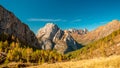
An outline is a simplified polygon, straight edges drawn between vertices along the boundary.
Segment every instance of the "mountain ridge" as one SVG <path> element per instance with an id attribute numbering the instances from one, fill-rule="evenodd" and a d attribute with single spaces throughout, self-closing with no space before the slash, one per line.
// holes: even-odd
<path id="1" fill-rule="evenodd" d="M 41 48 L 39 43 L 38 42 L 38 41 L 34 33 L 29 29 L 28 25 L 27 25 L 19 20 L 14 14 L 6 9 L 2 6 L 0 4 L 0 34 L 7 34 L 8 36 L 8 38 L 13 35 L 15 38 L 18 38 L 20 42 L 26 45 L 33 46 L 31 47 Z"/>
<path id="2" fill-rule="evenodd" d="M 52 49 L 56 49 L 62 51 L 61 49 L 62 47 L 64 51 L 62 52 L 67 52 L 78 49 L 83 46 L 79 45 L 81 46 L 77 46 L 80 44 L 84 45 L 102 38 L 108 35 L 114 31 L 118 29 L 120 29 L 120 22 L 118 20 L 114 20 L 111 22 L 103 26 L 101 26 L 94 30 L 89 32 L 87 29 L 81 30 L 74 30 L 76 29 L 68 30 L 64 30 L 64 31 L 59 28 L 56 24 L 51 23 L 47 23 L 44 27 L 39 30 L 37 35 L 35 37 L 35 34 L 29 29 L 28 25 L 27 25 L 23 23 L 16 17 L 15 16 L 13 13 L 7 10 L 3 7 L 0 4 L 0 11 L 1 9 L 0 16 L 0 33 L 3 34 L 1 33 L 6 33 L 12 35 L 13 35 L 17 38 L 21 40 L 20 41 L 29 45 L 31 45 L 35 47 L 45 49 L 45 50 L 50 49 L 50 50 Z M 65 50 L 69 49 L 68 50 L 68 51 Z"/>
<path id="3" fill-rule="evenodd" d="M 42 49 L 46 49 L 44 50 L 49 49 L 51 50 L 52 49 L 58 50 L 56 51 L 64 53 L 68 52 L 78 49 L 80 49 L 78 48 L 82 46 L 78 45 L 78 44 L 72 37 L 69 33 L 68 31 L 64 31 L 59 28 L 56 24 L 51 23 L 47 23 L 42 29 L 41 27 L 39 31 L 38 32 L 37 37 L 42 45 Z"/>
<path id="4" fill-rule="evenodd" d="M 114 31 L 120 29 L 120 22 L 118 20 L 114 20 L 110 22 L 103 26 L 101 26 L 92 31 L 88 32 L 88 33 L 83 35 L 75 34 L 71 34 L 76 41 L 84 45 L 97 40 L 102 38 L 108 35 Z"/>

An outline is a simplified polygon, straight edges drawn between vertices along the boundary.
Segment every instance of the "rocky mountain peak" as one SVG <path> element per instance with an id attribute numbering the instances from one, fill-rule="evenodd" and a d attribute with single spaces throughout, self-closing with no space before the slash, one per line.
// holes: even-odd
<path id="1" fill-rule="evenodd" d="M 72 34 L 78 34 L 83 35 L 88 33 L 88 31 L 85 27 L 85 29 L 70 29 L 66 30 L 68 31 Z"/>
<path id="2" fill-rule="evenodd" d="M 42 45 L 42 49 L 49 50 L 47 49 L 53 50 L 51 49 L 56 49 L 58 52 L 63 53 L 78 49 L 78 44 L 76 42 L 69 33 L 68 31 L 64 31 L 59 28 L 56 24 L 51 23 L 47 23 L 45 26 L 38 31 L 37 37 L 39 40 L 39 41 Z"/>
<path id="3" fill-rule="evenodd" d="M 38 38 L 43 37 L 40 39 L 48 39 L 52 40 L 54 36 L 57 32 L 59 29 L 57 25 L 52 23 L 47 23 L 44 27 L 39 30 L 37 34 L 37 37 L 40 37 Z"/>
<path id="4" fill-rule="evenodd" d="M 50 23 L 48 23 L 44 26 L 47 27 L 51 27 L 49 28 L 55 27 L 59 28 L 58 27 L 56 24 Z"/>

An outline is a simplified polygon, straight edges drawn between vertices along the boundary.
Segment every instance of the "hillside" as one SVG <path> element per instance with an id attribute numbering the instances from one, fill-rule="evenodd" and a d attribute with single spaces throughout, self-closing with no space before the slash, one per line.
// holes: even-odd
<path id="1" fill-rule="evenodd" d="M 99 39 L 99 40 L 88 44 L 84 47 L 80 49 L 73 52 L 68 53 L 67 55 L 72 58 L 81 59 L 85 59 L 99 57 L 104 56 L 119 55 L 120 53 L 120 29 L 118 30 L 113 32 L 109 35 L 101 39 Z"/>
<path id="2" fill-rule="evenodd" d="M 108 23 L 105 25 L 101 26 L 94 30 L 86 33 L 87 34 L 84 34 L 80 35 L 82 34 L 71 33 L 72 37 L 79 43 L 85 45 L 92 42 L 96 41 L 107 36 L 112 33 L 112 32 L 117 30 L 120 29 L 120 22 L 117 20 L 112 20 L 112 21 Z"/>
<path id="3" fill-rule="evenodd" d="M 28 46 L 37 48 L 41 49 L 41 47 L 39 43 L 38 44 L 38 40 L 35 35 L 26 24 L 22 23 L 14 14 L 6 9 L 0 5 L 0 41 L 10 40 L 8 41 L 10 42 L 13 35 L 14 37 L 13 41 L 14 39 L 14 41 L 19 40 L 19 42 L 23 44 L 24 45 L 28 45 Z"/>

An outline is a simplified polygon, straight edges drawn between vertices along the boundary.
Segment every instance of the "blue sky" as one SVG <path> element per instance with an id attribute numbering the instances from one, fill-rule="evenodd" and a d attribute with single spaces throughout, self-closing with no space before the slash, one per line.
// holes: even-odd
<path id="1" fill-rule="evenodd" d="M 44 26 L 46 23 L 51 22 L 52 22 L 56 24 L 62 29 L 76 28 L 78 29 L 87 28 L 88 30 L 92 30 L 111 21 L 112 20 L 116 19 L 120 20 L 120 0 L 0 0 L 0 4 L 3 6 L 7 9 L 11 11 L 23 22 L 27 24 L 30 28 L 30 29 L 34 31 L 34 33 L 37 33 L 38 29 Z"/>

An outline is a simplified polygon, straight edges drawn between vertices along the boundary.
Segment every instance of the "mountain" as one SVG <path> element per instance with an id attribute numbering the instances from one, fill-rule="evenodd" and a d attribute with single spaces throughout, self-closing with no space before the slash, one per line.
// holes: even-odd
<path id="1" fill-rule="evenodd" d="M 15 40 L 20 40 L 18 41 L 25 45 L 27 45 L 38 48 L 41 48 L 39 43 L 38 42 L 38 41 L 34 33 L 30 30 L 28 26 L 20 21 L 13 13 L 7 10 L 0 5 L 0 40 L 3 41 L 7 40 L 12 41 L 8 38 L 12 37 L 13 39 L 13 36 Z"/>
<path id="2" fill-rule="evenodd" d="M 79 49 L 81 47 L 72 37 L 69 32 L 65 30 L 66 31 L 61 30 L 56 24 L 50 23 L 48 23 L 44 26 L 46 27 L 41 28 L 38 32 L 37 37 L 38 38 L 40 43 L 41 43 L 42 47 L 42 49 L 49 50 L 56 50 L 61 53 L 65 53 L 75 50 Z"/>
<path id="3" fill-rule="evenodd" d="M 113 55 L 120 55 L 120 29 L 119 29 L 115 31 L 114 31 L 110 34 L 107 36 L 96 41 L 90 43 L 86 45 L 82 48 L 78 50 L 68 53 L 68 56 L 71 56 L 71 58 L 81 59 L 85 59 L 99 57 L 105 57 L 106 56 L 107 57 Z M 114 23 L 109 23 L 112 24 Z"/>
<path id="4" fill-rule="evenodd" d="M 85 27 L 85 29 L 78 29 L 80 30 L 76 29 L 69 29 L 66 31 L 68 31 L 72 34 L 76 34 L 83 35 L 88 33 L 88 31 Z"/>
<path id="5" fill-rule="evenodd" d="M 120 29 L 120 22 L 118 20 L 114 20 L 112 21 L 107 24 L 103 26 L 101 26 L 94 30 L 85 34 L 80 35 L 80 34 L 71 33 L 72 37 L 78 42 L 85 45 L 89 43 L 97 40 L 107 36 L 113 32 L 114 31 Z"/>
<path id="6" fill-rule="evenodd" d="M 81 45 L 79 48 L 78 44 L 78 43 L 84 45 L 85 45 L 98 40 L 107 36 L 113 32 L 114 31 L 120 29 L 120 22 L 117 20 L 113 20 L 113 21 L 103 26 L 101 26 L 94 30 L 89 32 L 87 29 L 82 29 L 84 30 L 80 29 L 81 30 L 74 29 L 64 30 L 64 31 L 60 29 L 57 25 L 50 23 L 46 24 L 45 27 L 41 28 L 38 32 L 37 37 L 38 38 L 41 45 L 42 45 L 42 49 L 49 50 L 49 49 L 52 50 L 54 49 L 58 51 L 59 52 L 65 53 L 76 50 L 81 47 Z"/>

